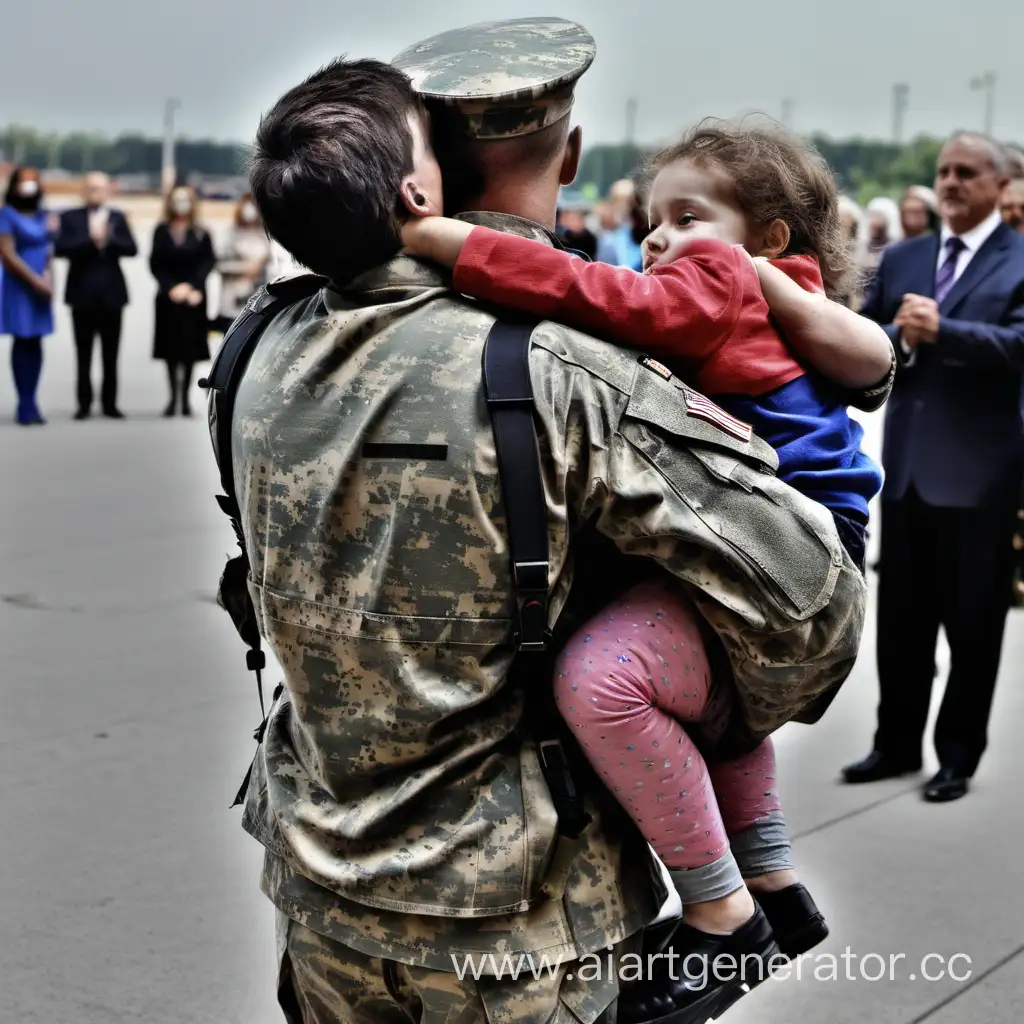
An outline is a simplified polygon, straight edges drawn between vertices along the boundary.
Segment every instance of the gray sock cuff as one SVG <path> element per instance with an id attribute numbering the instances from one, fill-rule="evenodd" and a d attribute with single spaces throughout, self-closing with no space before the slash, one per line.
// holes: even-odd
<path id="1" fill-rule="evenodd" d="M 690 869 L 670 869 L 670 876 L 684 907 L 688 904 L 700 903 L 722 898 L 743 887 L 744 883 L 738 864 L 731 851 L 727 851 L 721 857 L 709 864 Z"/>
<path id="2" fill-rule="evenodd" d="M 730 846 L 745 879 L 774 871 L 795 869 L 792 847 L 782 810 L 777 810 L 729 837 Z"/>

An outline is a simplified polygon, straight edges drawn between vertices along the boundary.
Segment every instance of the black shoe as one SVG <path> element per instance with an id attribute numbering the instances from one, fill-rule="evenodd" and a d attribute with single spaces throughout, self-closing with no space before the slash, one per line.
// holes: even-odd
<path id="1" fill-rule="evenodd" d="M 171 418 L 175 416 L 176 412 L 176 404 L 173 400 L 164 410 L 163 415 L 166 418 Z"/>
<path id="2" fill-rule="evenodd" d="M 126 419 L 125 415 L 119 410 L 115 408 L 110 408 L 103 411 L 104 417 L 112 419 Z"/>
<path id="3" fill-rule="evenodd" d="M 617 1024 L 702 1024 L 712 1021 L 770 975 L 783 961 L 764 911 L 758 906 L 749 920 L 731 935 L 711 935 L 681 922 L 661 958 L 653 961 L 651 975 L 623 992 L 618 1001 Z"/>
<path id="4" fill-rule="evenodd" d="M 843 769 L 843 776 L 846 783 L 851 784 L 865 783 L 898 777 L 920 771 L 921 763 L 894 759 L 876 749 L 861 761 L 847 766 Z"/>
<path id="5" fill-rule="evenodd" d="M 80 408 L 74 413 L 73 420 L 80 421 L 90 418 L 91 414 L 90 409 Z"/>
<path id="6" fill-rule="evenodd" d="M 955 769 L 943 766 L 926 784 L 923 791 L 924 799 L 929 802 L 947 802 L 961 798 L 968 793 L 968 778 Z"/>
<path id="7" fill-rule="evenodd" d="M 782 955 L 788 959 L 795 959 L 823 941 L 830 933 L 823 916 L 806 888 L 798 883 L 774 892 L 753 893 L 754 897 L 763 910 L 769 922 Z"/>

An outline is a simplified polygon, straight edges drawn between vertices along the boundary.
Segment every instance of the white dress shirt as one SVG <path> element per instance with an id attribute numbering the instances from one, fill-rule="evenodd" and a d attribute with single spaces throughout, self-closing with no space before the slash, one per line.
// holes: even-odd
<path id="1" fill-rule="evenodd" d="M 90 237 L 94 237 L 98 232 L 106 230 L 109 220 L 109 209 L 106 205 L 95 208 L 88 208 L 87 214 Z"/>

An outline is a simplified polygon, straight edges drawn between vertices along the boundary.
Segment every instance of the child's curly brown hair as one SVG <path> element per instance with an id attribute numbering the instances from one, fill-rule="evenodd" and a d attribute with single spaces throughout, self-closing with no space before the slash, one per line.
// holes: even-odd
<path id="1" fill-rule="evenodd" d="M 817 151 L 774 122 L 750 127 L 746 123 L 706 119 L 688 132 L 680 141 L 655 155 L 648 170 L 651 177 L 667 165 L 683 159 L 720 169 L 734 200 L 754 228 L 767 228 L 776 218 L 784 221 L 791 231 L 787 254 L 812 255 L 819 261 L 826 292 L 830 295 L 840 294 L 852 269 L 850 252 L 842 231 L 838 207 L 838 192 L 831 170 Z"/>

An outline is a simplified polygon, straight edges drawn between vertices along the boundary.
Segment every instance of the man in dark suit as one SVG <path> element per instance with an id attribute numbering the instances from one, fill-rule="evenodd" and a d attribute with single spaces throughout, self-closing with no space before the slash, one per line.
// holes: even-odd
<path id="1" fill-rule="evenodd" d="M 940 771 L 925 785 L 924 798 L 940 802 L 964 796 L 986 746 L 988 718 L 999 664 L 1013 568 L 1011 546 L 1024 451 L 1021 400 L 1024 365 L 1024 239 L 1002 223 L 997 204 L 1010 175 L 1007 154 L 996 141 L 974 133 L 954 136 L 941 151 L 936 182 L 943 224 L 941 233 L 909 240 L 886 249 L 861 311 L 885 327 L 903 362 L 888 403 L 883 452 L 887 480 L 883 490 L 877 657 L 881 693 L 873 752 L 844 771 L 847 783 L 869 782 L 919 770 L 933 679 L 938 628 L 943 625 L 951 651 L 951 668 L 934 736 Z"/>
<path id="2" fill-rule="evenodd" d="M 117 366 L 123 308 L 128 302 L 127 290 L 119 259 L 137 255 L 137 246 L 124 214 L 107 206 L 109 181 L 105 174 L 93 173 L 86 176 L 84 186 L 85 206 L 67 211 L 62 215 L 59 235 L 55 244 L 56 255 L 68 258 L 69 264 L 65 301 L 71 307 L 77 356 L 77 409 L 75 420 L 89 418 L 93 397 L 91 368 L 94 339 L 100 337 L 103 372 L 101 402 L 104 416 L 117 419 L 125 418 L 117 407 Z"/>

